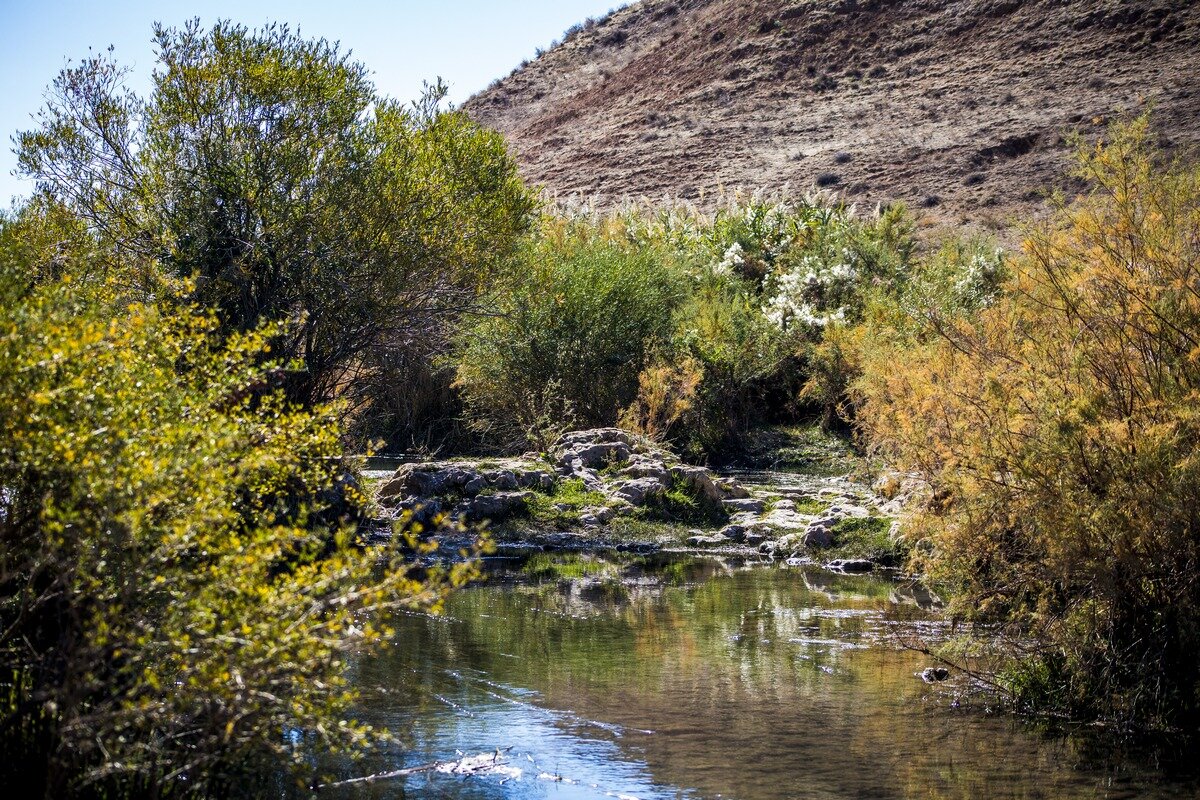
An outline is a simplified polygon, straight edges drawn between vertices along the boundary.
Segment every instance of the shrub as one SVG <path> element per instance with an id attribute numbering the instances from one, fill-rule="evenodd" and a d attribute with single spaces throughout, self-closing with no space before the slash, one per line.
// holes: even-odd
<path id="1" fill-rule="evenodd" d="M 445 588 L 467 576 L 467 567 L 415 577 L 401 544 L 367 551 L 354 525 L 364 503 L 343 469 L 333 410 L 299 411 L 268 389 L 270 329 L 214 340 L 217 322 L 206 314 L 131 301 L 119 294 L 120 273 L 89 281 L 96 268 L 85 245 L 31 283 L 25 262 L 48 255 L 29 218 L 0 228 L 0 507 L 0 779 L 37 797 L 255 794 L 290 765 L 302 779 L 313 750 L 360 750 L 383 734 L 343 718 L 353 694 L 346 675 L 349 656 L 387 635 L 378 614 L 389 607 L 436 607 Z"/>
<path id="2" fill-rule="evenodd" d="M 536 440 L 547 425 L 612 425 L 621 410 L 632 402 L 638 389 L 638 376 L 653 354 L 665 344 L 671 334 L 672 316 L 681 294 L 679 277 L 650 250 L 631 248 L 586 232 L 550 231 L 531 243 L 514 265 L 512 275 L 493 296 L 493 315 L 480 318 L 459 335 L 456 355 L 457 383 L 477 424 L 499 443 L 516 444 L 525 438 Z"/>
<path id="3" fill-rule="evenodd" d="M 1049 684 L 1055 709 L 1142 724 L 1196 724 L 1200 717 L 1200 517 L 1195 499 L 1200 493 L 1200 365 L 1200 167 L 1179 161 L 1169 162 L 1151 146 L 1146 118 L 1114 127 L 1107 143 L 1079 150 L 1079 173 L 1093 188 L 1070 206 L 1061 205 L 1051 221 L 1030 231 L 1007 294 L 973 318 L 930 317 L 935 324 L 926 336 L 869 355 L 861 382 L 863 427 L 879 448 L 932 481 L 935 501 L 916 519 L 916 530 L 935 545 L 924 566 L 958 592 L 955 607 L 962 615 L 1008 622 L 1022 639 L 1037 642 L 1031 664 L 1014 666 L 1014 691 L 1034 693 L 1045 708 Z"/>

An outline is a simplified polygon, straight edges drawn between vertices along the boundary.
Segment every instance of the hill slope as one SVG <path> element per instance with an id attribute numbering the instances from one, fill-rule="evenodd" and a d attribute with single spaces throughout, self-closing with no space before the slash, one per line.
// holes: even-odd
<path id="1" fill-rule="evenodd" d="M 643 0 L 589 26 L 464 104 L 466 113 L 508 135 L 526 177 L 557 194 L 696 198 L 723 188 L 836 187 L 858 202 L 904 200 L 944 219 L 1002 219 L 1040 206 L 1040 188 L 1060 181 L 1068 150 L 1064 136 L 1073 130 L 1095 135 L 1114 113 L 1154 106 L 1157 126 L 1168 146 L 1200 144 L 1200 4 L 1186 0 L 1137 2 L 1030 0 Z"/>

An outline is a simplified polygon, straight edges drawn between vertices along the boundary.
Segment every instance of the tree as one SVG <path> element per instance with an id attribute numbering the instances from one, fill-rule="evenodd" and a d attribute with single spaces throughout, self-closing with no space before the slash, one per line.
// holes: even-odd
<path id="1" fill-rule="evenodd" d="M 20 165 L 49 194 L 81 215 L 101 238 L 126 254 L 152 258 L 175 276 L 195 279 L 195 299 L 215 309 L 224 332 L 251 331 L 265 321 L 288 323 L 274 343 L 278 354 L 303 366 L 289 375 L 289 397 L 310 404 L 342 394 L 369 403 L 372 377 L 388 367 L 390 349 L 427 353 L 444 335 L 446 322 L 474 304 L 478 291 L 527 226 L 532 202 L 499 135 L 481 129 L 458 113 L 440 111 L 445 87 L 432 86 L 420 103 L 409 108 L 375 93 L 364 67 L 326 40 L 306 40 L 282 25 L 254 31 L 222 21 L 206 31 L 194 21 L 180 29 L 155 27 L 159 61 L 149 98 L 141 99 L 123 88 L 124 73 L 109 54 L 90 58 L 59 75 L 36 130 L 19 135 Z"/>

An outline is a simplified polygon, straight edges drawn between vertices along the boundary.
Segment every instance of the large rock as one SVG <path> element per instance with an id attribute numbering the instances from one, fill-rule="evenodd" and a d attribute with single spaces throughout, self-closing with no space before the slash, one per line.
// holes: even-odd
<path id="1" fill-rule="evenodd" d="M 560 469 L 575 471 L 577 462 L 585 468 L 596 469 L 609 464 L 623 463 L 628 461 L 633 451 L 634 438 L 628 433 L 614 427 L 564 433 L 556 443 L 555 448 Z"/>
<path id="2" fill-rule="evenodd" d="M 533 497 L 531 492 L 498 492 L 493 494 L 481 495 L 460 504 L 457 510 L 459 515 L 469 521 L 478 521 L 487 520 L 495 522 L 502 521 L 527 510 L 529 501 Z"/>
<path id="3" fill-rule="evenodd" d="M 677 465 L 670 468 L 670 476 L 675 483 L 680 484 L 690 493 L 696 496 L 701 496 L 718 503 L 725 499 L 727 495 L 725 491 L 718 487 L 709 471 L 701 467 L 682 465 Z"/>
<path id="4" fill-rule="evenodd" d="M 725 545 L 730 541 L 723 533 L 718 533 L 710 536 L 700 535 L 694 535 L 687 538 L 687 545 L 694 547 L 709 547 Z"/>
<path id="5" fill-rule="evenodd" d="M 640 506 L 652 499 L 662 496 L 667 489 L 662 482 L 654 478 L 647 477 L 623 481 L 615 485 L 613 495 L 635 506 Z"/>
<path id="6" fill-rule="evenodd" d="M 765 510 L 766 504 L 764 500 L 751 498 L 740 499 L 736 498 L 723 499 L 722 503 L 726 511 L 733 513 L 742 512 L 748 512 L 758 514 Z"/>
<path id="7" fill-rule="evenodd" d="M 378 494 L 379 500 L 385 502 L 392 499 L 414 496 L 423 497 L 430 497 L 441 493 L 445 483 L 443 472 L 436 464 L 405 464 L 400 466 L 380 488 Z"/>

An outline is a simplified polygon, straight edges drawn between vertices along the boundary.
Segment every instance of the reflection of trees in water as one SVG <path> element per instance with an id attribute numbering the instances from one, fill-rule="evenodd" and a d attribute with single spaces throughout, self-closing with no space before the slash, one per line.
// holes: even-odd
<path id="1" fill-rule="evenodd" d="M 473 724 L 464 712 L 494 703 L 530 702 L 559 715 L 554 724 L 572 736 L 606 736 L 594 729 L 577 730 L 572 720 L 587 719 L 622 726 L 627 735 L 612 739 L 628 757 L 644 762 L 660 783 L 695 788 L 700 796 L 777 797 L 782 795 L 964 798 L 1046 790 L 1046 796 L 1090 796 L 1096 790 L 1096 774 L 1080 776 L 1063 767 L 1078 755 L 1072 744 L 1046 742 L 1009 719 L 951 713 L 943 688 L 928 688 L 912 675 L 923 663 L 919 656 L 886 647 L 889 630 L 924 630 L 932 618 L 918 607 L 918 593 L 894 582 L 807 569 L 741 569 L 739 564 L 704 559 L 678 568 L 638 560 L 619 564 L 616 586 L 604 586 L 614 574 L 592 565 L 579 577 L 516 584 L 519 568 L 451 598 L 445 618 L 405 616 L 398 619 L 397 647 L 363 667 L 363 681 L 390 686 L 390 693 L 369 703 L 376 709 L 398 704 L 414 709 L 422 742 L 447 735 L 445 726 Z"/>

